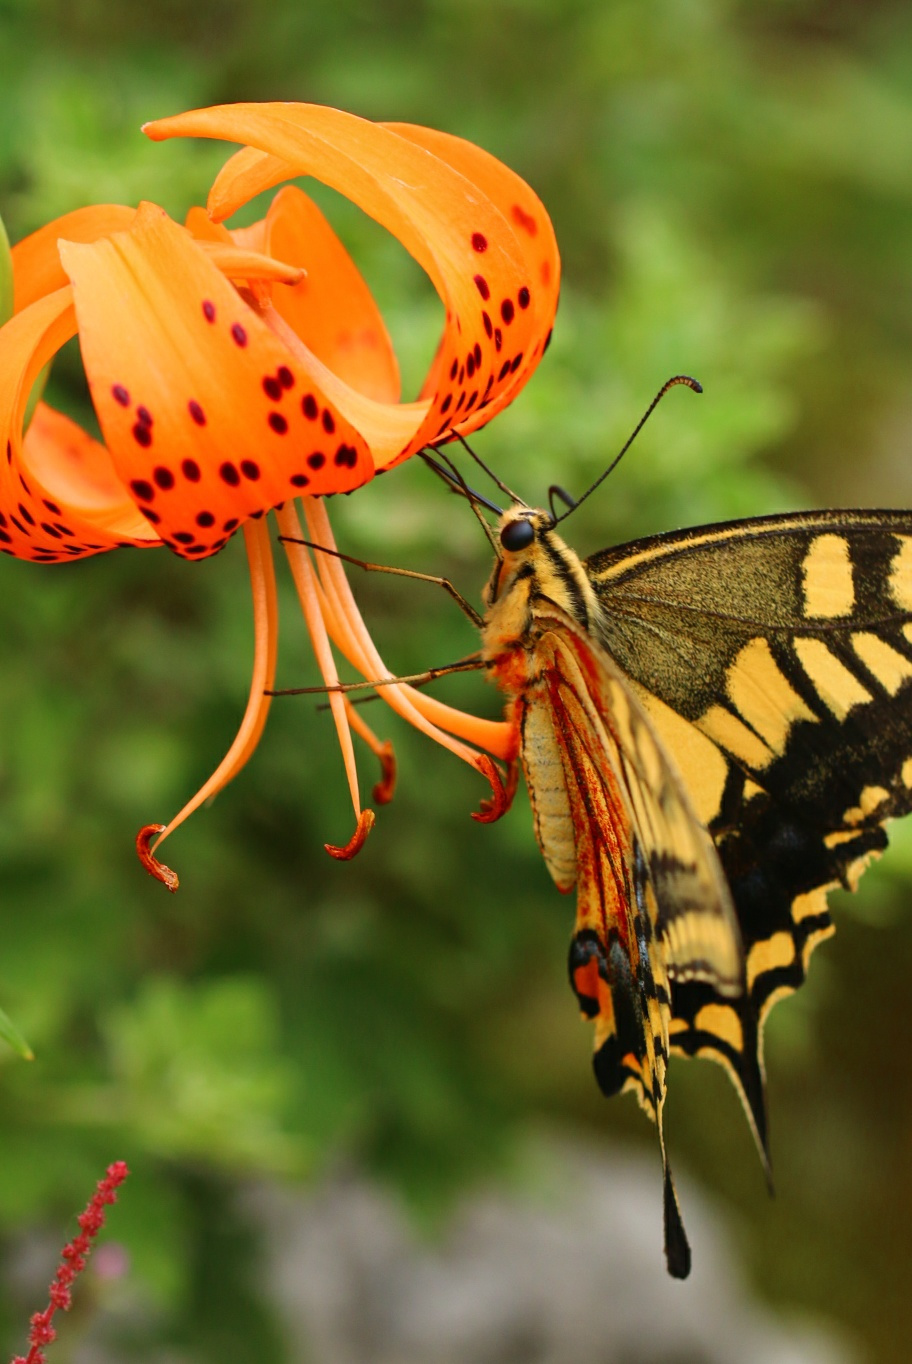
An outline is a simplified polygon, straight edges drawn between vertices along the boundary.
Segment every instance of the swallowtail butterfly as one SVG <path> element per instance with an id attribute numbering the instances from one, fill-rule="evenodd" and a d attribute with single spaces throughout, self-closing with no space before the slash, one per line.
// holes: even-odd
<path id="1" fill-rule="evenodd" d="M 854 889 L 867 862 L 886 847 L 885 822 L 912 809 L 912 512 L 831 510 L 753 519 L 663 534 L 597 552 L 584 561 L 558 536 L 554 514 L 516 502 L 501 516 L 494 538 L 499 553 L 484 597 L 483 664 L 507 697 L 542 854 L 560 891 L 576 889 L 578 906 L 568 971 L 583 1014 L 595 1025 L 595 1076 L 606 1095 L 632 1088 L 658 1127 L 665 1179 L 665 1241 L 669 1271 L 678 1278 L 690 1272 L 690 1253 L 665 1155 L 662 1118 L 669 1054 L 708 1056 L 724 1066 L 738 1091 L 768 1170 L 762 1034 L 771 1005 L 803 983 L 814 947 L 832 932 L 826 892 L 839 885 Z"/>

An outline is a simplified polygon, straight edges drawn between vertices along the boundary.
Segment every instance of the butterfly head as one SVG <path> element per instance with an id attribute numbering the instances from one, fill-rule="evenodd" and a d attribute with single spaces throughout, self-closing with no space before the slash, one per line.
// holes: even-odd
<path id="1" fill-rule="evenodd" d="M 509 593 L 518 582 L 528 582 L 529 586 L 539 577 L 542 560 L 547 554 L 546 547 L 553 537 L 553 519 L 548 511 L 528 507 L 523 504 L 516 504 L 502 514 L 493 536 L 498 555 L 490 579 L 483 593 L 485 604 L 489 607 Z"/>

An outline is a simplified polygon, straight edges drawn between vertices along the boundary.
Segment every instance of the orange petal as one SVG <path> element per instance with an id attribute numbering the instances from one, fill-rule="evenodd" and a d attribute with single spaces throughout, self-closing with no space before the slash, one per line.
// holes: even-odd
<path id="1" fill-rule="evenodd" d="M 0 549 L 9 554 L 41 562 L 65 561 L 123 545 L 160 543 L 152 530 L 137 516 L 136 509 L 117 478 L 107 449 L 83 433 L 73 422 L 39 403 L 24 442 L 22 434 L 23 415 L 32 386 L 40 371 L 76 330 L 71 291 L 68 287 L 44 296 L 15 315 L 0 331 L 0 453 L 0 516 Z"/>
<path id="2" fill-rule="evenodd" d="M 466 436 L 510 403 L 531 375 L 548 345 L 559 299 L 561 266 L 556 237 L 549 215 L 538 197 L 521 177 L 490 154 L 471 142 L 447 133 L 411 124 L 390 123 L 383 125 L 426 148 L 458 170 L 484 191 L 513 225 L 526 263 L 526 275 L 535 285 L 525 306 L 533 310 L 533 331 L 536 339 L 520 365 L 499 395 L 490 399 L 484 411 L 458 424 L 457 429 Z M 500 318 L 501 335 L 506 330 Z"/>
<path id="3" fill-rule="evenodd" d="M 57 242 L 62 238 L 78 242 L 91 242 L 112 232 L 128 229 L 137 210 L 118 205 L 97 205 L 78 209 L 47 224 L 13 247 L 15 311 L 19 311 L 37 299 L 66 286 L 69 282 L 60 261 Z"/>
<path id="4" fill-rule="evenodd" d="M 304 490 L 320 494 L 348 490 L 367 480 L 373 472 L 368 449 L 361 437 L 327 401 L 319 386 L 181 227 L 153 205 L 141 205 L 132 229 L 88 246 L 61 242 L 61 256 L 73 283 L 83 357 L 96 410 L 116 468 L 144 514 L 169 546 L 184 557 L 199 558 L 217 551 L 242 520 L 261 513 Z"/>
<path id="5" fill-rule="evenodd" d="M 426 269 L 447 308 L 447 325 L 434 370 L 437 380 L 427 412 L 411 438 L 396 451 L 382 422 L 374 429 L 369 411 L 355 419 L 353 406 L 344 407 L 370 443 L 378 467 L 385 467 L 444 435 L 452 425 L 481 425 L 487 409 L 515 388 L 516 375 L 536 362 L 545 341 L 547 306 L 540 314 L 535 297 L 542 284 L 529 274 L 529 255 L 517 238 L 518 226 L 509 221 L 484 189 L 413 139 L 339 111 L 308 104 L 224 106 L 196 111 L 147 125 L 146 132 L 155 139 L 181 135 L 207 136 L 252 144 L 231 158 L 214 185 L 209 205 L 214 217 L 226 217 L 250 197 L 291 174 L 310 174 L 339 190 L 391 231 Z M 509 179 L 500 198 L 510 199 Z M 448 142 L 447 157 L 456 156 Z M 488 161 L 485 174 L 495 174 Z"/>
<path id="6" fill-rule="evenodd" d="M 398 403 L 400 389 L 398 366 L 388 332 L 370 290 L 345 248 L 313 201 L 297 187 L 287 186 L 276 195 L 265 218 L 266 251 L 272 256 L 305 267 L 307 277 L 294 288 L 275 291 L 275 306 L 303 342 L 336 376 L 355 390 L 379 402 Z"/>

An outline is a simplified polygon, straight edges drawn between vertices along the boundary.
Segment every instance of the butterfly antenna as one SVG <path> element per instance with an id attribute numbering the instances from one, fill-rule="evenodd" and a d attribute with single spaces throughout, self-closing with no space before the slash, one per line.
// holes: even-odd
<path id="1" fill-rule="evenodd" d="M 483 470 L 499 489 L 509 497 L 514 505 L 526 506 L 525 501 L 509 488 L 487 465 L 459 432 L 453 430 L 452 435 L 460 442 L 477 465 Z"/>
<path id="2" fill-rule="evenodd" d="M 439 450 L 435 450 L 436 459 L 425 449 L 418 453 L 425 464 L 445 482 L 450 489 L 467 500 L 491 545 L 499 555 L 498 546 L 490 526 L 481 514 L 480 506 L 484 506 L 500 517 L 504 510 L 469 486 L 454 463 Z"/>
<path id="3" fill-rule="evenodd" d="M 683 384 L 697 393 L 703 393 L 702 385 L 695 379 L 686 375 L 676 375 L 668 380 L 657 393 L 632 433 L 618 454 L 606 469 L 568 510 L 554 520 L 554 525 L 565 519 L 591 495 L 617 466 L 632 444 L 660 401 L 671 388 Z"/>

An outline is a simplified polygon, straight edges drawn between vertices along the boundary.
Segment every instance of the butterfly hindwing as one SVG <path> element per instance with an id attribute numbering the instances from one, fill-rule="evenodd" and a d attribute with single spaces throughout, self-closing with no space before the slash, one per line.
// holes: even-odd
<path id="1" fill-rule="evenodd" d="M 515 714 L 539 838 L 547 862 L 562 890 L 577 884 L 577 923 L 570 954 L 570 978 L 584 1015 L 596 1024 L 594 1068 L 601 1088 L 608 1095 L 631 1087 L 658 1125 L 665 1174 L 666 1249 L 671 1272 L 683 1277 L 689 1266 L 689 1252 L 666 1159 L 662 1121 L 669 1043 L 668 1029 L 673 982 L 704 982 L 721 996 L 736 997 L 742 990 L 742 955 L 732 903 L 713 845 L 695 814 L 675 770 L 625 678 L 596 644 L 562 611 L 549 606 L 537 611 L 526 641 L 534 659 L 534 681 L 518 697 Z"/>

